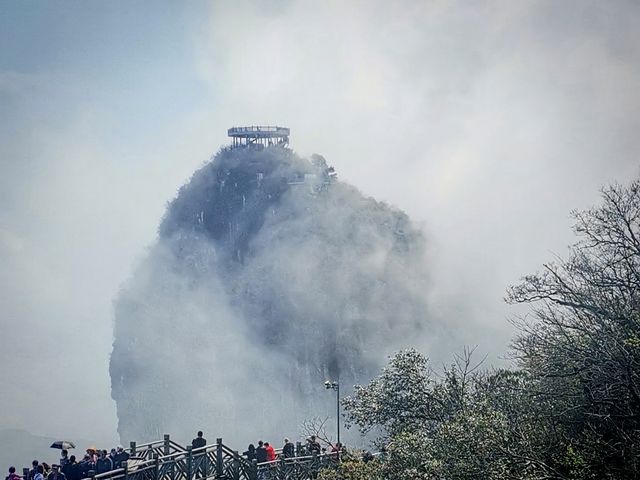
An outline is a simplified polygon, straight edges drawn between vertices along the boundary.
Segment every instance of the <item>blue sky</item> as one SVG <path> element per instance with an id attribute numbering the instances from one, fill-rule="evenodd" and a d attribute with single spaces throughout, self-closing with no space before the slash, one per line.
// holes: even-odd
<path id="1" fill-rule="evenodd" d="M 346 1 L 230 2 L 121 1 L 115 2 L 0 0 L 0 322 L 15 350 L 0 354 L 0 383 L 11 388 L 0 391 L 0 427 L 18 427 L 53 435 L 74 424 L 70 434 L 85 437 L 81 426 L 94 419 L 96 408 L 103 413 L 96 427 L 96 440 L 115 437 L 115 408 L 109 397 L 108 361 L 112 338 L 112 299 L 154 239 L 165 205 L 193 172 L 226 142 L 226 129 L 233 125 L 264 123 L 285 125 L 292 128 L 292 147 L 302 154 L 322 153 L 344 179 L 370 195 L 404 209 L 426 232 L 432 257 L 433 291 L 426 292 L 443 323 L 453 317 L 469 325 L 469 341 L 498 358 L 513 333 L 505 318 L 513 312 L 502 303 L 505 287 L 564 249 L 572 240 L 568 211 L 597 203 L 599 186 L 612 181 L 624 182 L 638 175 L 640 113 L 640 8 L 636 2 L 566 1 Z M 54 416 L 41 408 L 37 378 L 46 379 L 63 391 L 76 391 L 78 375 L 86 387 L 68 409 Z M 22 391 L 18 401 L 5 391 Z"/>
<path id="2" fill-rule="evenodd" d="M 0 15 L 0 66 L 3 71 L 30 76 L 38 84 L 26 98 L 8 98 L 13 115 L 3 116 L 3 125 L 17 125 L 31 113 L 54 123 L 63 121 L 84 108 L 100 109 L 102 115 L 112 119 L 109 133 L 135 141 L 134 132 L 145 134 L 158 128 L 172 118 L 192 109 L 208 97 L 208 90 L 194 70 L 194 31 L 206 8 L 193 2 L 187 11 L 175 2 L 154 2 L 152 8 L 148 2 L 26 2 L 1 2 L 5 14 Z"/>

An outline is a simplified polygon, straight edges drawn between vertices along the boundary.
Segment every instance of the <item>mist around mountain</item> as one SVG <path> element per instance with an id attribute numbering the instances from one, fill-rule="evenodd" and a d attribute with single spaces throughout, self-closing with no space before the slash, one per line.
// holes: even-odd
<path id="1" fill-rule="evenodd" d="M 430 323 L 426 295 L 429 285 L 424 236 L 403 212 L 367 196 L 338 179 L 323 157 L 302 158 L 286 147 L 223 149 L 196 173 L 168 205 L 157 239 L 115 300 L 115 339 L 110 365 L 113 397 L 117 404 L 120 434 L 123 441 L 153 439 L 167 432 L 187 438 L 200 428 L 210 437 L 245 443 L 262 437 L 279 443 L 284 435 L 296 437 L 302 421 L 313 416 L 334 415 L 335 393 L 323 389 L 323 381 L 339 379 L 345 394 L 356 384 L 368 381 L 397 349 L 418 344 L 437 357 L 450 341 L 446 328 Z"/>

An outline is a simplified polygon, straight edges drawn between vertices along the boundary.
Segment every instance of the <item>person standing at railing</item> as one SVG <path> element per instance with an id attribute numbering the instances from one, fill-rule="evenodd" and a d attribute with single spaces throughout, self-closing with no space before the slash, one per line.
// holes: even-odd
<path id="1" fill-rule="evenodd" d="M 203 462 L 206 461 L 206 458 L 203 451 L 198 450 L 193 457 L 194 464 L 195 468 L 195 473 L 196 477 L 200 476 L 200 475 L 204 476 L 204 467 Z M 203 435 L 202 431 L 197 431 L 197 437 L 192 440 L 192 451 L 197 449 L 201 449 L 206 446 L 207 442 Z"/>
<path id="2" fill-rule="evenodd" d="M 109 453 L 108 457 L 111 461 L 112 465 L 112 469 L 114 469 L 114 470 L 119 467 L 116 466 L 116 460 L 117 452 L 115 448 L 112 448 Z"/>
<path id="3" fill-rule="evenodd" d="M 62 449 L 61 452 L 61 457 L 59 461 L 59 465 L 61 469 L 69 462 L 68 454 L 68 450 L 64 449 Z"/>
<path id="4" fill-rule="evenodd" d="M 287 438 L 285 438 L 284 441 L 284 445 L 282 451 L 283 456 L 285 459 L 289 458 L 293 458 L 295 455 L 295 447 L 293 443 Z"/>
<path id="5" fill-rule="evenodd" d="M 66 480 L 66 478 L 64 474 L 59 470 L 59 465 L 55 464 L 53 464 L 51 473 L 48 475 L 47 480 Z"/>
<path id="6" fill-rule="evenodd" d="M 267 461 L 267 453 L 263 442 L 261 440 L 258 442 L 258 446 L 256 449 L 256 458 L 258 463 L 263 463 Z"/>
<path id="7" fill-rule="evenodd" d="M 206 440 L 203 436 L 203 432 L 202 431 L 198 431 L 197 433 L 197 437 L 192 440 L 192 449 L 196 450 L 195 449 L 203 447 L 207 444 Z"/>
<path id="8" fill-rule="evenodd" d="M 61 469 L 67 479 L 68 480 L 81 480 L 82 476 L 81 475 L 81 466 L 76 460 L 75 454 L 70 456 L 70 461 Z"/>
<path id="9" fill-rule="evenodd" d="M 114 468 L 118 469 L 119 468 L 123 468 L 123 462 L 128 461 L 130 457 L 129 453 L 125 451 L 122 445 L 118 445 L 116 448 L 116 452 Z"/>
<path id="10" fill-rule="evenodd" d="M 307 446 L 308 452 L 311 456 L 315 453 L 319 455 L 320 455 L 321 451 L 321 446 L 319 442 L 317 440 L 315 435 L 312 435 L 307 441 Z"/>
<path id="11" fill-rule="evenodd" d="M 44 467 L 42 464 L 38 464 L 35 469 L 37 471 L 36 472 L 34 476 L 34 480 L 44 480 Z"/>
<path id="12" fill-rule="evenodd" d="M 76 458 L 73 454 L 64 465 L 61 465 L 61 472 L 66 476 L 67 480 L 71 480 L 72 472 L 74 465 L 77 465 Z"/>
<path id="13" fill-rule="evenodd" d="M 6 478 L 5 476 L 5 480 L 21 480 L 21 479 L 20 475 L 16 474 L 16 470 L 14 466 L 11 466 L 9 469 L 9 474 Z"/>
<path id="14" fill-rule="evenodd" d="M 267 455 L 266 461 L 269 462 L 276 460 L 276 456 L 274 448 L 268 443 L 270 442 L 265 442 L 264 445 L 266 452 L 266 457 Z"/>
<path id="15" fill-rule="evenodd" d="M 253 460 L 257 460 L 256 452 L 256 448 L 253 444 L 249 444 L 247 449 L 243 454 L 247 459 L 250 464 Z"/>
<path id="16" fill-rule="evenodd" d="M 107 450 L 102 450 L 98 459 L 96 463 L 96 474 L 99 474 L 107 472 L 113 469 L 113 464 L 111 460 L 107 455 Z"/>
<path id="17" fill-rule="evenodd" d="M 343 453 L 343 446 L 341 442 L 337 442 L 336 444 L 332 444 L 330 443 L 331 448 L 331 452 L 330 453 L 335 455 L 335 460 L 339 462 Z"/>
<path id="18" fill-rule="evenodd" d="M 97 462 L 97 461 L 99 457 L 98 451 L 94 448 L 96 447 L 90 447 L 86 449 L 86 453 L 90 456 L 93 463 Z"/>
<path id="19" fill-rule="evenodd" d="M 39 461 L 34 459 L 32 462 L 32 468 L 29 472 L 28 479 L 24 479 L 27 480 L 34 480 L 35 475 L 38 473 L 37 470 L 38 464 L 39 466 Z"/>
<path id="20" fill-rule="evenodd" d="M 80 478 L 87 478 L 89 474 L 89 471 L 95 471 L 95 462 L 93 462 L 91 455 L 87 453 L 79 464 Z"/>
<path id="21" fill-rule="evenodd" d="M 256 449 L 256 458 L 258 465 L 258 480 L 266 480 L 269 470 L 268 465 L 259 465 L 267 462 L 267 451 L 264 444 L 262 440 L 258 440 L 258 446 Z"/>

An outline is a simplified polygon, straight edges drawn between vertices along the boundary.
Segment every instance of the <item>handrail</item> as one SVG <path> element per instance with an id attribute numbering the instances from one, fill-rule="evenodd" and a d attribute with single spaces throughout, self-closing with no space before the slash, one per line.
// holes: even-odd
<path id="1" fill-rule="evenodd" d="M 149 446 L 153 447 L 155 445 L 159 446 L 164 445 L 164 440 L 155 440 L 153 441 L 141 444 L 136 444 L 136 448 L 139 449 L 144 449 L 149 448 Z"/>
<path id="2" fill-rule="evenodd" d="M 290 130 L 286 127 L 272 126 L 261 126 L 255 125 L 257 126 L 235 127 L 231 127 L 228 131 L 241 132 L 252 132 L 257 131 L 274 132 L 286 130 Z"/>
<path id="3" fill-rule="evenodd" d="M 228 129 L 228 136 L 233 136 L 237 134 L 257 134 L 270 133 L 277 134 L 273 136 L 289 136 L 290 132 L 290 129 L 286 127 L 274 126 L 260 126 L 254 125 L 256 126 L 234 127 Z"/>
<path id="4" fill-rule="evenodd" d="M 99 474 L 95 475 L 95 479 L 109 478 L 113 476 L 115 476 L 120 473 L 124 474 L 125 473 L 125 469 L 121 468 L 119 469 L 113 470 Z"/>

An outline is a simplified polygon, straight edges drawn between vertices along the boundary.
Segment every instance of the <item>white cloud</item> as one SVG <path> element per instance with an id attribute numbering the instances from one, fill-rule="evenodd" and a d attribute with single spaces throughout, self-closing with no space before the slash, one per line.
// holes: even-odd
<path id="1" fill-rule="evenodd" d="M 432 294 L 444 318 L 455 315 L 487 327 L 487 341 L 497 352 L 510 335 L 501 299 L 505 285 L 531 270 L 572 240 L 567 212 L 596 203 L 598 186 L 614 180 L 623 181 L 638 173 L 640 91 L 640 36 L 636 27 L 640 10 L 634 2 L 334 2 L 291 1 L 285 2 L 215 2 L 197 30 L 183 33 L 192 37 L 196 64 L 164 89 L 164 78 L 156 78 L 158 110 L 170 95 L 192 87 L 186 76 L 200 76 L 209 89 L 195 92 L 202 103 L 160 124 L 151 122 L 154 112 L 118 112 L 108 103 L 123 92 L 100 92 L 91 71 L 103 72 L 108 89 L 110 68 L 95 69 L 104 60 L 98 53 L 81 57 L 90 64 L 72 74 L 26 74 L 12 70 L 0 73 L 0 99 L 4 115 L 0 137 L 0 241 L 2 322 L 19 354 L 6 355 L 12 368 L 3 367 L 1 381 L 29 397 L 24 409 L 3 393 L 0 424 L 19 425 L 46 433 L 92 414 L 73 409 L 55 416 L 39 408 L 42 389 L 31 379 L 68 387 L 78 375 L 91 385 L 89 402 L 106 408 L 105 424 L 113 418 L 108 392 L 106 363 L 111 343 L 111 299 L 154 234 L 165 203 L 196 168 L 223 142 L 227 126 L 258 122 L 292 126 L 292 145 L 303 154 L 322 152 L 342 177 L 367 193 L 404 209 L 427 229 L 436 284 Z M 143 63 L 126 71 L 136 89 L 127 98 L 148 95 Z M 150 38 L 146 47 L 162 54 L 173 39 Z M 90 360 L 86 366 L 75 348 L 59 342 L 66 331 Z M 60 356 L 65 373 L 47 361 Z"/>

